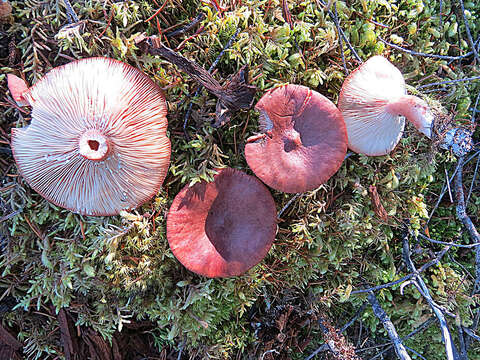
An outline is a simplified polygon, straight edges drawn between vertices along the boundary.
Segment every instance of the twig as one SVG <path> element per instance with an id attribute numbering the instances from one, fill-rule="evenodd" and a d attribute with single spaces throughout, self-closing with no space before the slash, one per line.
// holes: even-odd
<path id="1" fill-rule="evenodd" d="M 205 19 L 205 14 L 201 13 L 195 17 L 188 25 L 186 25 L 179 29 L 170 32 L 164 35 L 164 36 L 168 38 L 178 36 L 183 34 L 187 32 L 194 27 L 199 23 Z"/>
<path id="2" fill-rule="evenodd" d="M 188 142 L 190 138 L 186 129 L 187 125 L 192 109 L 193 104 L 193 100 L 197 98 L 204 86 L 200 85 L 194 94 L 193 99 L 189 102 L 186 114 L 185 115 L 183 125 L 183 129 L 184 135 Z M 217 57 L 208 69 L 208 73 L 211 73 L 217 65 L 227 49 L 231 47 L 239 33 L 240 29 L 237 29 L 233 36 L 229 40 Z"/>
<path id="3" fill-rule="evenodd" d="M 477 159 L 476 165 L 475 168 L 474 173 L 470 186 L 466 202 L 467 205 L 469 202 L 470 198 L 476 179 L 478 171 L 480 160 L 480 155 Z"/>
<path id="4" fill-rule="evenodd" d="M 461 320 L 460 318 L 459 320 L 456 325 L 457 325 L 458 334 L 459 344 L 459 355 L 462 360 L 468 360 L 467 355 L 467 351 L 466 344 L 464 336 L 464 333 Z"/>
<path id="5" fill-rule="evenodd" d="M 424 239 L 430 242 L 443 245 L 447 245 L 452 247 L 465 248 L 472 248 L 476 247 L 480 245 L 480 242 L 471 244 L 459 244 L 451 242 L 446 242 L 433 239 L 421 233 L 419 233 L 419 236 Z"/>
<path id="6" fill-rule="evenodd" d="M 480 341 L 480 336 L 476 335 L 474 332 L 467 328 L 463 328 L 463 329 L 467 335 L 468 335 L 474 339 L 478 341 Z"/>
<path id="7" fill-rule="evenodd" d="M 338 19 L 338 15 L 336 3 L 335 1 L 334 6 L 334 13 L 335 17 L 337 20 L 335 23 L 337 29 L 339 40 L 340 52 L 344 69 L 345 74 L 348 75 L 349 73 L 348 69 L 347 68 L 344 54 L 343 47 L 343 42 L 342 37 L 340 34 L 340 27 Z"/>
<path id="8" fill-rule="evenodd" d="M 410 360 L 411 358 L 407 352 L 393 324 L 388 316 L 379 303 L 373 292 L 369 292 L 367 298 L 371 305 L 374 313 L 377 318 L 381 321 L 389 337 L 394 345 L 397 356 L 402 360 Z"/>
<path id="9" fill-rule="evenodd" d="M 157 55 L 161 56 L 187 73 L 197 82 L 218 98 L 216 109 L 216 119 L 212 126 L 218 127 L 224 124 L 230 120 L 232 114 L 237 111 L 250 109 L 253 105 L 256 87 L 248 84 L 248 70 L 246 65 L 241 68 L 238 73 L 231 77 L 223 86 L 206 70 L 194 62 L 186 58 L 162 44 L 159 38 L 154 36 L 150 37 L 146 37 L 143 35 L 138 37 L 136 41 L 143 51 L 151 55 Z M 240 31 L 238 28 L 236 34 Z M 225 49 L 220 53 L 223 54 Z M 227 45 L 231 44 L 230 41 Z"/>
<path id="10" fill-rule="evenodd" d="M 296 195 L 291 198 L 279 212 L 277 216 L 277 217 L 279 220 L 285 211 L 291 204 L 293 202 L 301 195 L 301 193 L 297 193 Z"/>
<path id="11" fill-rule="evenodd" d="M 455 347 L 443 313 L 434 302 L 426 285 L 416 268 L 411 259 L 410 254 L 408 231 L 405 231 L 403 238 L 403 258 L 406 265 L 409 270 L 414 276 L 415 284 L 418 290 L 421 290 L 422 295 L 430 306 L 438 320 L 440 326 L 447 357 L 448 360 L 454 360 L 458 359 L 458 352 Z"/>
<path id="12" fill-rule="evenodd" d="M 472 113 L 472 119 L 471 117 L 472 126 L 475 122 L 475 114 L 480 111 L 478 110 L 477 110 L 480 98 L 480 90 L 479 93 L 477 95 L 474 107 Z"/>
<path id="13" fill-rule="evenodd" d="M 418 352 L 415 350 L 405 345 L 405 348 L 412 352 L 419 357 L 424 360 L 428 360 Z"/>
<path id="14" fill-rule="evenodd" d="M 66 8 L 66 13 L 69 23 L 75 23 L 79 22 L 79 20 L 70 3 L 69 0 L 63 0 L 64 4 Z"/>
<path id="15" fill-rule="evenodd" d="M 367 304 L 366 300 L 357 311 L 350 321 L 345 324 L 340 330 L 339 332 L 342 333 L 349 327 L 362 315 L 366 308 Z"/>
<path id="16" fill-rule="evenodd" d="M 457 173 L 455 179 L 455 192 L 457 204 L 456 209 L 457 216 L 463 224 L 469 233 L 471 238 L 474 243 L 480 243 L 480 235 L 477 230 L 475 226 L 466 212 L 466 208 L 464 196 L 462 175 L 463 177 L 463 171 L 464 157 L 458 158 Z M 480 292 L 480 245 L 477 245 L 475 249 L 475 281 L 472 295 L 476 294 Z"/>
<path id="17" fill-rule="evenodd" d="M 367 293 L 372 291 L 376 291 L 396 285 L 409 280 L 415 275 L 411 273 L 395 281 L 380 285 L 365 289 L 356 290 L 351 292 L 351 294 Z M 449 249 L 450 249 L 451 245 L 447 245 L 438 253 L 434 259 L 427 263 L 422 266 L 418 271 L 419 274 L 423 272 L 430 267 L 438 264 L 438 263 Z"/>
<path id="18" fill-rule="evenodd" d="M 327 10 L 328 15 L 331 17 L 340 34 L 348 47 L 357 60 L 357 61 L 361 63 L 363 62 L 362 60 L 349 41 L 343 30 L 341 28 L 338 22 L 338 18 L 337 20 L 332 12 L 333 11 Z M 322 0 L 318 0 L 318 1 L 324 8 L 325 9 L 327 8 L 327 4 Z"/>
<path id="19" fill-rule="evenodd" d="M 411 55 L 424 57 L 431 58 L 442 59 L 447 60 L 451 60 L 455 61 L 463 59 L 471 55 L 474 52 L 470 52 L 464 55 L 456 56 L 452 56 L 433 54 L 429 54 L 415 51 L 406 49 L 399 46 L 395 44 L 388 42 L 382 38 L 378 37 L 379 40 L 385 44 L 397 50 L 407 53 Z"/>
<path id="20" fill-rule="evenodd" d="M 148 22 L 154 18 L 161 13 L 161 12 L 167 4 L 168 2 L 168 0 L 166 0 L 163 4 L 154 14 L 144 21 L 144 22 Z"/>
<path id="21" fill-rule="evenodd" d="M 394 286 L 412 278 L 414 274 L 409 274 L 395 281 L 380 285 L 372 287 L 365 289 L 355 290 L 350 293 L 353 294 L 367 293 L 380 290 L 386 288 Z"/>
<path id="22" fill-rule="evenodd" d="M 401 338 L 402 343 L 404 342 L 418 333 L 427 329 L 435 322 L 435 317 L 431 317 L 425 321 L 414 330 L 408 334 L 404 337 Z M 374 360 L 380 357 L 386 352 L 393 347 L 393 344 L 391 344 L 373 357 L 369 360 Z M 383 344 L 386 346 L 389 344 Z M 358 351 L 362 350 L 364 349 L 358 349 L 360 350 Z"/>
<path id="23" fill-rule="evenodd" d="M 474 43 L 471 33 L 467 18 L 466 18 L 464 5 L 463 0 L 458 0 L 459 4 L 460 4 L 461 12 L 465 26 L 466 30 L 467 38 L 469 44 L 472 49 L 474 56 L 478 63 L 480 63 L 480 58 Z"/>
<path id="24" fill-rule="evenodd" d="M 451 190 L 449 178 L 448 173 L 446 167 L 444 167 L 446 178 L 447 186 L 450 199 L 450 202 L 453 203 L 453 199 Z"/>
<path id="25" fill-rule="evenodd" d="M 447 185 L 445 184 L 437 201 L 427 220 L 425 225 L 424 230 L 429 223 L 432 218 L 434 213 L 438 207 L 443 197 L 447 190 Z M 479 156 L 480 154 L 480 150 L 478 151 L 477 151 L 472 155 L 465 161 L 465 164 L 471 161 L 475 156 Z M 456 168 L 452 176 L 448 179 L 445 180 L 448 181 L 452 182 L 456 174 L 457 170 Z"/>
<path id="26" fill-rule="evenodd" d="M 439 26 L 441 30 L 439 31 L 443 31 L 443 19 L 442 17 L 443 13 L 442 15 L 443 9 L 443 1 L 441 0 L 439 0 Z"/>
<path id="27" fill-rule="evenodd" d="M 456 83 L 461 82 L 466 82 L 480 79 L 480 76 L 473 76 L 475 77 L 464 78 L 452 80 L 450 80 L 439 82 L 422 85 L 417 87 L 417 89 L 420 89 L 428 87 L 441 85 L 448 84 Z"/>

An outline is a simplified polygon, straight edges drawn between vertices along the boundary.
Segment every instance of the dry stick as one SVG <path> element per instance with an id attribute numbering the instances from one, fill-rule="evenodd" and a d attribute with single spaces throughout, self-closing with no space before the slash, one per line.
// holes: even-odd
<path id="1" fill-rule="evenodd" d="M 393 324 L 388 316 L 379 303 L 373 292 L 369 292 L 367 298 L 371 305 L 374 313 L 377 318 L 381 321 L 389 337 L 394 345 L 397 356 L 402 360 L 411 360 L 411 358 L 407 352 Z"/>
<path id="2" fill-rule="evenodd" d="M 411 279 L 415 275 L 411 273 L 395 281 L 380 285 L 365 289 L 357 290 L 351 292 L 351 294 L 367 293 L 372 291 L 376 291 L 396 285 Z M 451 244 L 443 248 L 436 256 L 433 260 L 423 265 L 417 272 L 421 273 L 430 267 L 438 264 L 438 263 L 443 257 L 446 253 L 451 247 Z"/>
<path id="3" fill-rule="evenodd" d="M 338 21 L 338 18 L 336 19 L 333 13 L 329 10 L 327 12 L 334 22 L 334 23 L 337 28 L 337 29 L 345 42 L 347 46 L 358 61 L 361 63 L 363 62 L 362 60 L 349 41 L 344 32 L 341 28 Z M 325 2 L 321 0 L 317 1 L 325 8 L 327 6 Z"/>
<path id="4" fill-rule="evenodd" d="M 477 230 L 475 226 L 466 212 L 466 208 L 463 189 L 463 182 L 462 178 L 463 174 L 463 169 L 464 159 L 465 158 L 461 157 L 458 159 L 457 172 L 455 179 L 455 192 L 457 203 L 456 210 L 457 216 L 462 223 L 468 231 L 474 243 L 480 243 L 480 235 Z M 472 295 L 480 293 L 480 245 L 477 245 L 475 249 L 475 281 Z"/>
<path id="5" fill-rule="evenodd" d="M 425 299 L 433 311 L 438 320 L 441 329 L 442 337 L 445 347 L 447 358 L 449 360 L 454 360 L 458 359 L 458 352 L 455 347 L 443 313 L 433 301 L 428 288 L 411 260 L 408 236 L 408 232 L 405 232 L 403 239 L 403 258 L 408 269 L 414 275 L 414 279 L 413 283 Z"/>
<path id="6" fill-rule="evenodd" d="M 475 77 L 464 78 L 452 80 L 450 80 L 439 82 L 422 85 L 417 87 L 417 89 L 419 89 L 434 86 L 442 85 L 447 84 L 451 84 L 461 82 L 466 82 L 480 79 L 480 76 L 473 76 Z"/>
<path id="7" fill-rule="evenodd" d="M 385 44 L 393 48 L 409 54 L 411 55 L 424 57 L 431 58 L 450 60 L 454 61 L 463 59 L 473 54 L 473 51 L 470 52 L 464 55 L 456 56 L 441 55 L 433 54 L 429 54 L 415 51 L 406 49 L 399 46 L 395 44 L 388 42 L 382 38 L 378 37 L 379 40 Z"/>
<path id="8" fill-rule="evenodd" d="M 478 111 L 477 108 L 479 103 L 480 97 L 480 90 L 479 93 L 477 95 L 474 108 L 473 109 L 471 121 L 473 125 L 475 122 L 475 113 L 479 112 Z"/>
<path id="9" fill-rule="evenodd" d="M 246 65 L 236 74 L 222 86 L 209 72 L 194 62 L 189 60 L 168 47 L 164 46 L 158 37 L 153 36 L 144 38 L 139 41 L 139 45 L 143 51 L 153 55 L 157 55 L 161 56 L 187 73 L 196 81 L 218 98 L 216 109 L 216 119 L 212 126 L 218 127 L 229 121 L 233 112 L 240 110 L 248 110 L 253 106 L 254 98 L 257 88 L 248 84 L 248 70 Z"/>
<path id="10" fill-rule="evenodd" d="M 468 42 L 472 49 L 475 58 L 480 64 L 480 58 L 473 40 L 467 18 L 466 18 L 464 5 L 463 0 L 458 0 L 459 4 L 460 4 L 461 10 L 462 15 L 466 30 L 467 38 Z"/>
<path id="11" fill-rule="evenodd" d="M 461 324 L 462 322 L 461 318 L 460 317 L 458 322 L 456 322 L 458 332 L 459 346 L 459 355 L 462 360 L 468 360 L 466 343 L 465 341 L 463 328 Z M 457 316 L 459 316 L 458 313 Z"/>
<path id="12" fill-rule="evenodd" d="M 417 234 L 422 238 L 430 242 L 437 244 L 447 245 L 449 246 L 461 248 L 472 248 L 476 247 L 480 245 L 480 242 L 471 244 L 459 244 L 451 242 L 447 242 L 436 240 L 433 239 L 421 233 Z"/>
<path id="13" fill-rule="evenodd" d="M 452 203 L 453 203 L 453 199 L 451 190 L 449 178 L 448 173 L 446 167 L 444 167 L 446 178 L 447 185 L 450 201 Z"/>
<path id="14" fill-rule="evenodd" d="M 296 195 L 291 198 L 279 212 L 277 216 L 277 217 L 279 220 L 285 211 L 291 204 L 294 201 L 301 195 L 302 195 L 301 193 L 297 193 Z"/>
<path id="15" fill-rule="evenodd" d="M 69 0 L 63 0 L 64 4 L 66 8 L 66 14 L 68 18 L 69 23 L 74 23 L 79 22 L 79 20 L 70 3 Z"/>
<path id="16" fill-rule="evenodd" d="M 418 333 L 427 329 L 435 322 L 435 317 L 431 316 L 433 317 L 431 317 L 425 321 L 414 330 L 408 334 L 404 337 L 401 338 L 402 343 L 404 342 Z M 394 346 L 393 344 L 389 345 L 387 344 L 383 344 L 387 347 L 381 351 L 381 352 L 374 356 L 370 359 L 368 360 L 374 360 L 380 357 Z M 362 350 L 364 349 L 359 349 Z"/>
<path id="17" fill-rule="evenodd" d="M 194 27 L 199 23 L 205 19 L 205 14 L 201 13 L 191 21 L 188 25 L 184 26 L 181 28 L 170 32 L 164 35 L 164 36 L 168 38 L 182 35 L 187 32 Z"/>
<path id="18" fill-rule="evenodd" d="M 468 328 L 464 328 L 465 333 L 474 339 L 478 341 L 480 341 L 480 336 L 476 335 L 473 331 Z"/>
<path id="19" fill-rule="evenodd" d="M 476 165 L 475 168 L 474 173 L 470 186 L 466 202 L 467 206 L 468 204 L 470 199 L 474 184 L 476 180 L 477 175 L 480 161 L 480 155 L 477 159 Z"/>
<path id="20" fill-rule="evenodd" d="M 423 231 L 429 223 L 432 218 L 434 213 L 438 207 L 445 194 L 447 190 L 447 185 L 445 184 L 435 205 L 428 218 L 425 227 L 424 226 Z M 476 156 L 480 155 L 480 150 L 478 151 L 477 151 L 472 155 L 465 161 L 465 164 L 469 162 Z M 455 177 L 457 170 L 457 168 L 452 175 L 449 180 L 447 178 L 446 181 L 452 182 L 454 177 Z"/>
<path id="21" fill-rule="evenodd" d="M 348 76 L 349 72 L 347 68 L 345 59 L 344 55 L 343 46 L 342 36 L 340 34 L 340 27 L 338 19 L 338 15 L 336 3 L 335 1 L 334 6 L 334 14 L 337 21 L 335 23 L 337 29 L 339 40 L 340 51 L 343 65 L 346 76 L 347 74 Z"/>
<path id="22" fill-rule="evenodd" d="M 184 119 L 183 128 L 184 136 L 188 142 L 190 138 L 186 129 L 188 121 L 189 118 L 191 113 L 193 104 L 193 100 L 197 98 L 199 94 L 203 87 L 201 84 L 196 91 L 194 95 L 192 100 L 189 102 L 186 114 Z M 211 73 L 218 64 L 221 58 L 224 54 L 227 49 L 231 47 L 234 41 L 238 35 L 240 30 L 239 27 L 234 34 L 229 40 L 210 67 L 209 66 L 208 73 Z"/>

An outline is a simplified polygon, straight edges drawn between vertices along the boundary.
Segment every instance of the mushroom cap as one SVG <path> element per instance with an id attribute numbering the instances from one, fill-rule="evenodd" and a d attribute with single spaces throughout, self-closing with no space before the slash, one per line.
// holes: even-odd
<path id="1" fill-rule="evenodd" d="M 290 193 L 304 192 L 315 189 L 328 180 L 340 167 L 346 154 L 347 146 L 347 138 L 345 125 L 341 113 L 332 102 L 320 94 L 304 86 L 288 84 L 268 91 L 258 102 L 255 107 L 260 113 L 260 122 L 264 135 L 249 138 L 245 147 L 245 155 L 249 166 L 260 179 L 269 186 L 280 191 Z"/>
<path id="2" fill-rule="evenodd" d="M 165 99 L 161 89 L 147 76 L 135 68 L 122 62 L 106 58 L 90 58 L 72 62 L 66 65 L 55 68 L 22 95 L 32 107 L 32 121 L 28 127 L 12 130 L 12 150 L 20 173 L 32 188 L 52 203 L 84 215 L 104 216 L 117 214 L 122 210 L 136 207 L 149 199 L 159 191 L 167 172 L 170 159 L 170 142 L 166 135 L 167 123 L 166 115 L 167 111 Z"/>
<path id="3" fill-rule="evenodd" d="M 348 137 L 348 147 L 355 152 L 373 156 L 384 155 L 390 152 L 397 144 L 402 136 L 405 123 L 404 117 L 387 111 L 387 106 L 390 102 L 398 100 L 406 94 L 406 88 L 404 78 L 400 71 L 383 56 L 373 56 L 349 75 L 343 83 L 338 102 L 338 106 L 343 115 L 347 129 Z"/>
<path id="4" fill-rule="evenodd" d="M 224 277 L 240 275 L 261 261 L 269 250 L 274 240 L 277 228 L 275 203 L 268 189 L 257 179 L 240 171 L 229 168 L 220 169 L 213 182 L 208 183 L 204 181 L 197 183 L 191 187 L 185 186 L 176 196 L 172 204 L 167 217 L 167 236 L 171 250 L 176 257 L 185 267 L 194 272 L 209 277 Z"/>

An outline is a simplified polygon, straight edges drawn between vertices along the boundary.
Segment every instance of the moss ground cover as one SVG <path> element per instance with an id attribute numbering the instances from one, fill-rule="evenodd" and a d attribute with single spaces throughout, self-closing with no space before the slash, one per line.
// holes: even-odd
<path id="1" fill-rule="evenodd" d="M 384 349 L 390 340 L 361 290 L 395 281 L 410 273 L 402 258 L 402 240 L 405 227 L 410 230 L 411 258 L 418 268 L 435 258 L 445 245 L 426 241 L 421 234 L 440 241 L 469 245 L 474 241 L 456 217 L 454 187 L 445 185 L 456 169 L 457 157 L 433 145 L 409 124 L 400 143 L 390 155 L 375 157 L 350 154 L 336 175 L 316 190 L 298 196 L 272 191 L 278 210 L 289 204 L 282 214 L 276 241 L 265 260 L 241 277 L 210 280 L 186 271 L 170 252 L 165 235 L 166 214 L 174 197 L 184 185 L 212 179 L 216 168 L 227 166 L 251 173 L 243 154 L 245 140 L 258 131 L 258 114 L 254 111 L 237 112 L 229 123 L 218 129 L 210 127 L 216 99 L 203 90 L 194 98 L 198 85 L 166 60 L 141 53 L 134 41 L 139 34 L 164 35 L 164 43 L 208 69 L 231 37 L 239 30 L 230 48 L 222 56 L 213 76 L 225 80 L 248 63 L 251 82 L 258 87 L 257 100 L 265 90 L 286 82 L 309 86 L 336 103 L 343 79 L 364 60 L 381 53 L 402 70 L 409 85 L 433 105 L 443 107 L 452 123 L 469 125 L 478 114 L 479 74 L 478 40 L 480 36 L 480 5 L 472 1 L 458 1 L 380 0 L 333 1 L 328 8 L 322 1 L 287 1 L 291 24 L 280 0 L 225 1 L 71 1 L 77 20 L 69 21 L 63 1 L 11 1 L 13 12 L 0 23 L 0 302 L 1 324 L 21 341 L 25 359 L 67 358 L 60 316 L 66 309 L 73 334 L 112 346 L 121 339 L 118 333 L 141 332 L 158 358 L 220 358 L 305 359 L 329 339 L 337 344 L 338 358 L 349 358 L 354 350 L 360 358 L 370 359 Z M 114 217 L 83 217 L 47 203 L 19 177 L 9 149 L 10 129 L 28 125 L 31 115 L 13 105 L 6 86 L 5 73 L 22 73 L 31 84 L 53 67 L 88 56 L 107 56 L 122 60 L 142 70 L 163 88 L 168 101 L 169 136 L 172 142 L 172 163 L 161 193 L 140 208 Z M 461 349 L 461 339 L 468 339 L 468 359 L 480 359 L 480 343 L 465 333 L 477 334 L 479 294 L 475 294 L 476 268 L 475 247 L 451 247 L 438 263 L 421 273 L 435 303 L 454 316 L 446 316 L 455 344 Z M 396 285 L 377 290 L 377 299 L 403 338 L 427 321 L 427 326 L 404 342 L 413 358 L 446 359 L 438 321 L 431 321 L 433 310 L 414 286 Z M 478 224 L 479 206 L 478 151 L 467 156 L 463 176 L 468 215 Z M 197 18 L 201 22 L 180 35 L 168 36 Z M 336 333 L 361 309 L 361 313 L 341 336 Z M 382 221 L 373 200 L 379 201 L 389 217 Z M 184 136 L 183 125 L 190 103 L 192 108 L 187 124 L 188 139 Z M 392 348 L 384 353 L 385 358 L 396 358 Z M 408 53 L 395 47 L 407 49 L 434 57 Z M 474 78 L 438 85 L 432 83 Z M 326 358 L 328 352 L 319 352 L 317 358 Z M 443 188 L 446 194 L 435 207 Z"/>

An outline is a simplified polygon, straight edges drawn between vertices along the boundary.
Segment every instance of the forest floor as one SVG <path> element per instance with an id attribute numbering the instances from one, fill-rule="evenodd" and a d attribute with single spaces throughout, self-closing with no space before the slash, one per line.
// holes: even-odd
<path id="1" fill-rule="evenodd" d="M 0 2 L 0 7 L 13 7 L 0 21 L 0 359 L 355 359 L 480 359 L 480 238 L 476 228 L 480 216 L 479 133 L 476 124 L 480 110 L 480 4 L 473 0 L 356 0 L 338 1 L 218 0 L 200 1 L 156 0 L 37 0 Z M 188 271 L 173 257 L 166 238 L 166 215 L 175 195 L 186 185 L 211 180 L 216 169 L 228 166 L 253 175 L 244 158 L 245 139 L 258 132 L 259 114 L 253 109 L 235 112 L 229 122 L 218 128 L 211 126 L 217 100 L 178 68 L 162 58 L 144 53 L 136 41 L 141 34 L 160 37 L 163 43 L 211 72 L 222 85 L 246 64 L 251 84 L 257 87 L 255 101 L 267 90 L 284 83 L 307 85 L 337 104 L 340 88 L 347 75 L 373 55 L 384 55 L 403 73 L 409 90 L 443 112 L 451 128 L 459 127 L 473 135 L 473 149 L 460 157 L 420 134 L 408 123 L 398 146 L 389 155 L 370 157 L 349 152 L 339 171 L 317 190 L 299 194 L 286 194 L 271 189 L 279 214 L 278 235 L 266 259 L 241 276 L 224 279 L 208 279 Z M 7 88 L 6 74 L 16 74 L 32 85 L 53 67 L 91 56 L 106 56 L 126 62 L 144 72 L 163 89 L 168 103 L 168 135 L 172 144 L 171 164 L 161 192 L 140 208 L 111 217 L 85 217 L 53 205 L 32 190 L 19 174 L 10 149 L 11 129 L 29 125 L 31 110 L 17 106 Z"/>

